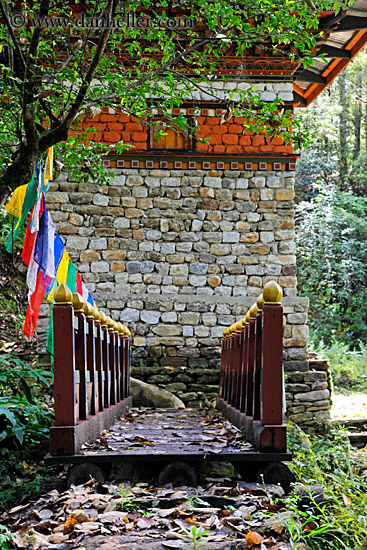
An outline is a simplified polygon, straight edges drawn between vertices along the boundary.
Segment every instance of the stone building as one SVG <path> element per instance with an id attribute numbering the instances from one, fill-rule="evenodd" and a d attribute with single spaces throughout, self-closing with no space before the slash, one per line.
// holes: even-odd
<path id="1" fill-rule="evenodd" d="M 268 60 L 265 75 L 260 58 L 257 65 L 235 72 L 230 79 L 213 78 L 211 89 L 194 92 L 195 96 L 183 98 L 183 104 L 173 114 L 181 113 L 198 125 L 197 139 L 207 138 L 209 143 L 200 143 L 179 132 L 171 132 L 160 142 L 156 141 L 152 132 L 124 112 L 103 108 L 102 113 L 86 124 L 96 129 L 92 139 L 112 144 L 122 139 L 134 146 L 133 151 L 120 155 L 111 154 L 104 159 L 104 168 L 116 174 L 112 185 L 102 188 L 94 184 L 77 184 L 62 174 L 51 185 L 46 197 L 48 207 L 71 256 L 95 300 L 106 313 L 128 325 L 133 334 L 135 375 L 173 391 L 189 406 L 210 401 L 215 395 L 218 377 L 219 354 L 223 329 L 244 316 L 268 280 L 276 280 L 284 290 L 284 368 L 286 376 L 287 410 L 293 421 L 308 427 L 328 418 L 329 394 L 326 370 L 318 370 L 315 361 L 310 369 L 307 350 L 307 319 L 308 299 L 297 297 L 296 254 L 294 238 L 294 192 L 296 157 L 291 146 L 276 138 L 272 141 L 262 133 L 257 135 L 244 131 L 242 118 L 234 118 L 221 125 L 221 116 L 231 92 L 237 101 L 236 91 L 256 84 L 265 102 L 280 96 L 288 110 L 309 104 L 337 75 L 365 44 L 367 31 L 349 29 L 348 25 L 363 2 L 358 0 L 346 16 L 337 21 L 327 14 L 319 21 L 326 37 L 320 51 L 327 54 L 327 64 L 317 63 L 309 69 Z M 40 321 L 39 333 L 45 332 L 47 319 Z"/>

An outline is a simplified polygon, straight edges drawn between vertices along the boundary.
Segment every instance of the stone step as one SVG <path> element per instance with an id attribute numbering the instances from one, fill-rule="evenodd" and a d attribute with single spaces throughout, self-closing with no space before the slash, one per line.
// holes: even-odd
<path id="1" fill-rule="evenodd" d="M 367 444 L 367 432 L 347 432 L 350 442 L 352 446 L 360 449 L 361 448 L 365 447 Z"/>
<path id="2" fill-rule="evenodd" d="M 357 418 L 336 418 L 332 419 L 333 424 L 334 423 L 341 424 L 349 428 L 358 428 L 356 429 L 365 428 L 367 431 L 367 418 L 363 417 L 359 417 Z"/>
<path id="3" fill-rule="evenodd" d="M 348 431 L 347 434 L 349 439 L 352 446 L 358 448 L 362 448 L 367 445 L 367 418 L 362 417 L 360 418 L 348 418 L 332 419 L 332 424 L 341 424 L 345 427 L 351 430 L 352 429 L 357 431 Z"/>

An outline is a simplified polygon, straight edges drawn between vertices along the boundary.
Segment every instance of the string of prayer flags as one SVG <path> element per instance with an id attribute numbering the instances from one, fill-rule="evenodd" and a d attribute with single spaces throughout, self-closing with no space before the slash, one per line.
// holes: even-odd
<path id="1" fill-rule="evenodd" d="M 24 333 L 31 339 L 36 329 L 40 308 L 45 294 L 50 302 L 51 316 L 55 291 L 60 283 L 66 283 L 72 292 L 76 291 L 82 295 L 84 300 L 95 306 L 94 302 L 80 275 L 72 261 L 46 207 L 44 191 L 47 190 L 49 180 L 52 180 L 53 148 L 49 148 L 45 170 L 43 171 L 41 164 L 37 167 L 30 183 L 16 189 L 5 208 L 7 212 L 13 215 L 16 221 L 15 227 L 10 234 L 5 245 L 8 252 L 12 252 L 12 247 L 20 228 L 29 215 L 22 253 L 22 257 L 28 268 L 27 274 L 28 296 L 29 303 L 24 324 Z M 52 354 L 51 348 L 53 348 L 52 318 L 48 326 L 47 345 L 48 350 Z"/>

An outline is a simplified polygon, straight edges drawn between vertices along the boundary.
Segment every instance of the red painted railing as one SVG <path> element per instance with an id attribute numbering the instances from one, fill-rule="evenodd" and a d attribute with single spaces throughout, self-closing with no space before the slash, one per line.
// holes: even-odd
<path id="1" fill-rule="evenodd" d="M 53 310 L 54 350 L 54 378 L 55 424 L 50 431 L 50 451 L 52 455 L 67 455 L 76 453 L 86 441 L 95 439 L 101 431 L 113 424 L 116 418 L 123 416 L 131 403 L 130 390 L 131 332 L 120 323 L 116 323 L 102 312 L 98 312 L 77 293 L 72 294 L 66 285 L 61 284 L 55 293 L 55 304 Z"/>
<path id="2" fill-rule="evenodd" d="M 278 284 L 272 281 L 265 285 L 263 293 L 249 310 L 244 318 L 225 330 L 222 345 L 220 384 L 217 406 L 232 423 L 244 430 L 248 438 L 258 450 L 273 452 L 286 452 L 286 429 L 282 422 L 283 404 L 283 309 L 281 305 L 282 291 Z"/>

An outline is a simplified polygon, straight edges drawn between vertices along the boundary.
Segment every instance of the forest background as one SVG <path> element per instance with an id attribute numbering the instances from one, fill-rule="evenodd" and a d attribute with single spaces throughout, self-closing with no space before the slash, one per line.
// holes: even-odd
<path id="1" fill-rule="evenodd" d="M 326 91 L 306 110 L 302 109 L 297 113 L 314 136 L 312 144 L 303 151 L 297 165 L 296 192 L 296 232 L 298 275 L 298 294 L 310 298 L 309 322 L 310 330 L 310 349 L 318 352 L 327 357 L 331 364 L 334 381 L 339 388 L 367 390 L 367 317 L 366 313 L 367 289 L 367 81 L 367 52 L 363 51 Z"/>

